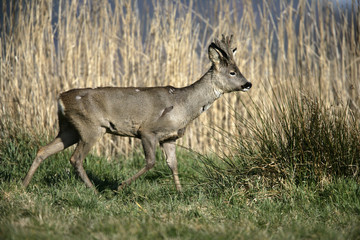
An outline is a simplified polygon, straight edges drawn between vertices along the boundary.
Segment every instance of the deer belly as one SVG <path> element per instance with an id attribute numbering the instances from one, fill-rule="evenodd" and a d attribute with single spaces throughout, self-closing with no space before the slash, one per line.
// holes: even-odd
<path id="1" fill-rule="evenodd" d="M 137 137 L 138 135 L 138 131 L 140 127 L 140 123 L 130 120 L 125 120 L 121 121 L 121 123 L 113 121 L 108 120 L 104 120 L 106 121 L 102 124 L 104 128 L 105 128 L 107 133 L 113 134 L 121 136 Z"/>

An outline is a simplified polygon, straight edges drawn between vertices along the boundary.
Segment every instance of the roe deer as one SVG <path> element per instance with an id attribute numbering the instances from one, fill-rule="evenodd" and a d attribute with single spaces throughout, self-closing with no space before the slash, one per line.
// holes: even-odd
<path id="1" fill-rule="evenodd" d="M 88 187 L 94 188 L 83 167 L 83 161 L 86 155 L 98 139 L 105 133 L 138 138 L 141 140 L 145 156 L 146 165 L 132 177 L 120 184 L 119 190 L 128 185 L 154 166 L 156 146 L 159 142 L 164 152 L 167 163 L 172 172 L 177 191 L 181 191 L 181 185 L 178 175 L 177 162 L 175 152 L 175 141 L 183 136 L 187 125 L 210 107 L 212 103 L 224 93 L 236 91 L 248 91 L 252 86 L 240 72 L 233 58 L 236 50 L 231 48 L 232 37 L 226 37 L 222 36 L 222 40 L 215 39 L 208 48 L 208 54 L 212 64 L 211 68 L 196 82 L 183 88 L 176 88 L 171 86 L 142 88 L 138 87 L 101 87 L 94 89 L 89 88 L 79 89 L 73 89 L 60 94 L 58 102 L 59 133 L 53 141 L 39 150 L 28 173 L 23 181 L 23 186 L 27 186 L 39 165 L 48 157 L 76 143 L 77 146 L 70 160 L 79 175 Z"/>

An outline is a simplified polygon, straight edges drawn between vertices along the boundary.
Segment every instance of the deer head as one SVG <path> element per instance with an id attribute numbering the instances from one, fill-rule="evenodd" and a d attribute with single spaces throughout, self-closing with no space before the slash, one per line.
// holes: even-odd
<path id="1" fill-rule="evenodd" d="M 232 37 L 226 37 L 222 34 L 222 40 L 215 39 L 210 45 L 208 49 L 209 57 L 212 63 L 212 70 L 214 78 L 214 83 L 219 90 L 225 93 L 235 91 L 247 91 L 253 86 L 242 74 L 238 68 L 234 60 L 234 56 L 236 52 L 237 48 L 232 49 L 231 47 Z"/>

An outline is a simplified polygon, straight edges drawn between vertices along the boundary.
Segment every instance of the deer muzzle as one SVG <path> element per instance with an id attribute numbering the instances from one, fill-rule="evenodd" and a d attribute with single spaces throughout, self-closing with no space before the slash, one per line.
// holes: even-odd
<path id="1" fill-rule="evenodd" d="M 252 88 L 252 83 L 250 82 L 249 82 L 245 83 L 245 84 L 241 86 L 241 91 L 245 92 L 249 90 L 250 90 L 251 86 Z"/>

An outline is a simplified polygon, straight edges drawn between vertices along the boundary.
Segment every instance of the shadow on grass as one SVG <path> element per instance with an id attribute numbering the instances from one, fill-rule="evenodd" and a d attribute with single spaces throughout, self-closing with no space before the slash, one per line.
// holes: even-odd
<path id="1" fill-rule="evenodd" d="M 97 190 L 100 192 L 108 191 L 109 190 L 113 191 L 117 191 L 118 187 L 121 183 L 120 181 L 108 178 L 109 177 L 102 178 L 98 178 L 100 177 L 90 171 L 87 172 L 88 176 L 93 183 Z M 82 180 L 78 175 L 77 179 L 82 182 Z"/>

